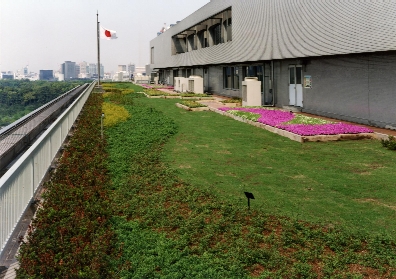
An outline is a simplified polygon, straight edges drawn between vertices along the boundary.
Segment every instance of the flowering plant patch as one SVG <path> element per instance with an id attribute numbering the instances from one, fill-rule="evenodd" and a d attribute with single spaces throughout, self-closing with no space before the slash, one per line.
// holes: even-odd
<path id="1" fill-rule="evenodd" d="M 180 101 L 179 103 L 190 108 L 196 108 L 203 107 L 207 107 L 206 105 L 198 103 L 199 102 L 193 101 L 189 100 L 191 101 Z"/>
<path id="2" fill-rule="evenodd" d="M 228 112 L 240 117 L 243 118 L 253 121 L 257 122 L 261 115 L 259 114 L 248 112 L 237 110 L 229 110 Z"/>
<path id="3" fill-rule="evenodd" d="M 224 107 L 219 109 L 222 111 L 226 111 L 232 114 L 236 115 L 271 126 L 291 132 L 302 136 L 325 135 L 348 134 L 368 133 L 372 133 L 373 131 L 367 128 L 355 125 L 347 124 L 339 122 L 335 123 L 329 121 L 300 115 L 296 115 L 291 112 L 288 112 L 274 109 L 258 108 L 232 108 Z M 240 116 L 241 112 L 249 113 L 253 115 L 260 115 L 256 120 L 244 116 Z"/>

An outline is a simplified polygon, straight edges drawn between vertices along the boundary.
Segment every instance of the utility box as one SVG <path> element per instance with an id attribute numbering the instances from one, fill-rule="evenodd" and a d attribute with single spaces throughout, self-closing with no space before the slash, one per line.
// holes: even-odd
<path id="1" fill-rule="evenodd" d="M 200 76 L 190 76 L 188 79 L 188 91 L 191 92 L 199 94 L 203 94 L 204 93 L 203 78 Z"/>
<path id="2" fill-rule="evenodd" d="M 187 92 L 188 88 L 188 79 L 183 77 L 175 77 L 174 80 L 174 91 L 179 92 Z"/>
<path id="3" fill-rule="evenodd" d="M 180 77 L 174 77 L 174 91 L 179 92 L 180 92 Z"/>
<path id="4" fill-rule="evenodd" d="M 244 81 L 242 81 L 242 106 L 262 106 L 261 82 L 262 81 L 259 81 L 257 77 L 246 77 Z"/>
<path id="5" fill-rule="evenodd" d="M 187 92 L 188 90 L 188 78 L 180 77 L 179 80 L 179 87 L 180 85 L 179 91 L 182 92 Z"/>

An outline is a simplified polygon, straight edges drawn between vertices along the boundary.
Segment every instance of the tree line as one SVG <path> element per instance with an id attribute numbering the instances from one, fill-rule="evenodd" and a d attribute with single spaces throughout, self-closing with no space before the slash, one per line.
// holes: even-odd
<path id="1" fill-rule="evenodd" d="M 31 81 L 26 79 L 24 80 L 0 80 L 0 127 L 8 125 L 32 111 L 52 100 L 73 88 L 84 83 L 81 81 L 59 82 L 37 81 Z"/>

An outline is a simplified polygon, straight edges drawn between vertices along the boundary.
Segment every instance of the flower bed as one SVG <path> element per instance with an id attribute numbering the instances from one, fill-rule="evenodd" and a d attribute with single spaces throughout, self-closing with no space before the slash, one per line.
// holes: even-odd
<path id="1" fill-rule="evenodd" d="M 147 89 L 164 89 L 173 90 L 174 88 L 173 86 L 159 85 L 153 85 L 144 84 L 140 85 L 140 86 Z"/>
<path id="2" fill-rule="evenodd" d="M 232 108 L 224 107 L 218 109 L 238 116 L 242 112 L 259 115 L 256 121 L 257 122 L 290 132 L 302 136 L 326 135 L 349 134 L 369 133 L 373 133 L 373 131 L 367 128 L 355 125 L 340 123 L 333 123 L 315 118 L 307 117 L 308 116 L 298 117 L 292 113 L 279 110 L 260 108 Z M 245 116 L 246 119 L 254 120 Z"/>
<path id="3" fill-rule="evenodd" d="M 209 109 L 206 105 L 198 103 L 199 102 L 191 101 L 181 101 L 180 103 L 176 103 L 176 107 L 177 106 L 186 110 L 195 111 L 202 111 L 209 110 Z"/>

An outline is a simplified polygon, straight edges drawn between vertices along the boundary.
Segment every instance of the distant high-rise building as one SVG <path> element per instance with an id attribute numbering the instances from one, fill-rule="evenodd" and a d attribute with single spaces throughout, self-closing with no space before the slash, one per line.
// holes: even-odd
<path id="1" fill-rule="evenodd" d="M 40 80 L 53 80 L 54 76 L 53 78 L 53 70 L 40 70 L 39 77 Z"/>
<path id="2" fill-rule="evenodd" d="M 76 64 L 75 67 L 75 76 L 78 77 L 80 73 L 80 68 L 79 64 Z"/>
<path id="3" fill-rule="evenodd" d="M 92 76 L 93 75 L 97 74 L 97 64 L 93 63 L 90 63 L 88 67 L 89 67 L 89 72 Z"/>
<path id="4" fill-rule="evenodd" d="M 29 66 L 24 67 L 22 70 L 22 74 L 26 76 L 29 74 L 28 67 Z"/>
<path id="5" fill-rule="evenodd" d="M 101 63 L 100 68 L 100 76 L 103 77 L 104 75 L 104 67 Z"/>
<path id="6" fill-rule="evenodd" d="M 64 79 L 67 80 L 73 79 L 77 77 L 76 72 L 76 63 L 74 62 L 69 61 L 65 61 L 65 63 L 63 63 L 61 67 L 62 71 L 62 74 L 64 74 Z"/>
<path id="7" fill-rule="evenodd" d="M 10 72 L 1 72 L 0 75 L 0 79 L 14 79 L 14 75 L 13 73 L 9 71 Z"/>
<path id="8" fill-rule="evenodd" d="M 127 70 L 127 66 L 125 65 L 118 65 L 118 72 L 122 72 L 122 71 L 126 72 Z"/>
<path id="9" fill-rule="evenodd" d="M 79 64 L 80 70 L 80 74 L 85 74 L 89 73 L 88 63 L 84 61 Z"/>
<path id="10" fill-rule="evenodd" d="M 133 74 L 135 71 L 135 64 L 130 64 L 132 63 L 128 64 L 127 69 L 127 70 L 129 74 Z"/>

